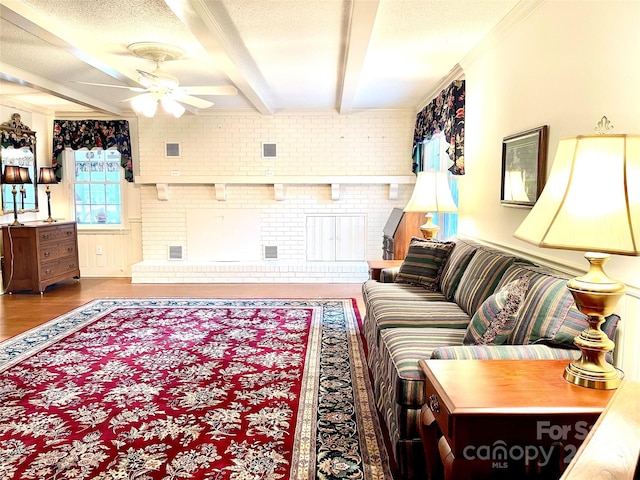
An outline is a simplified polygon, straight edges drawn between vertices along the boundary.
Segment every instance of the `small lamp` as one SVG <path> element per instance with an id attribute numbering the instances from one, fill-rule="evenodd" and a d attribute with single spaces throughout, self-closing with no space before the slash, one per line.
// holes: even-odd
<path id="1" fill-rule="evenodd" d="M 586 387 L 600 389 L 615 389 L 621 382 L 621 373 L 606 361 L 605 355 L 615 347 L 600 327 L 606 316 L 610 315 L 625 292 L 625 285 L 606 276 L 603 266 L 611 254 L 640 256 L 640 135 L 602 135 L 567 137 L 560 140 L 550 176 L 538 201 L 515 233 L 515 237 L 542 247 L 586 251 L 585 258 L 590 262 L 590 270 L 586 275 L 570 280 L 567 285 L 579 310 L 588 317 L 589 327 L 574 340 L 581 351 L 581 358 L 567 366 L 563 377 L 569 382 Z M 601 122 L 609 127 L 605 116 Z"/>
<path id="2" fill-rule="evenodd" d="M 425 239 L 434 239 L 439 229 L 437 225 L 433 223 L 433 212 L 456 212 L 457 208 L 451 194 L 447 177 L 447 172 L 423 171 L 418 173 L 412 196 L 404 209 L 404 212 L 426 212 L 426 223 L 419 227 Z"/>
<path id="3" fill-rule="evenodd" d="M 18 219 L 18 213 L 16 199 L 17 192 L 16 185 L 22 183 L 22 180 L 20 172 L 20 167 L 11 165 L 6 165 L 2 177 L 2 184 L 12 184 L 13 187 L 11 192 L 13 196 L 14 212 L 14 222 L 10 225 L 15 226 L 21 225 Z"/>
<path id="4" fill-rule="evenodd" d="M 45 220 L 50 223 L 55 222 L 51 215 L 51 211 L 50 198 L 51 194 L 50 189 L 50 184 L 57 184 L 58 182 L 53 167 L 41 167 L 39 171 L 38 184 L 43 184 L 47 185 L 46 189 L 48 212 L 48 218 Z"/>
<path id="5" fill-rule="evenodd" d="M 25 205 L 24 204 L 26 195 L 26 191 L 24 185 L 32 183 L 30 176 L 29 169 L 26 167 L 19 167 L 19 170 L 21 182 L 21 187 L 20 191 L 21 197 L 21 210 L 24 212 Z"/>

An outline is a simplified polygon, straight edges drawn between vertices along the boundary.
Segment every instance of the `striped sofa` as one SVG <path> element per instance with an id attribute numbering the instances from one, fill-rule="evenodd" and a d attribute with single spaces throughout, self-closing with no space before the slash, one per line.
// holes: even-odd
<path id="1" fill-rule="evenodd" d="M 573 338 L 587 327 L 586 318 L 576 309 L 572 298 L 565 286 L 567 278 L 554 274 L 518 257 L 467 239 L 456 238 L 439 268 L 433 284 L 424 281 L 423 277 L 409 275 L 398 281 L 404 268 L 383 270 L 380 281 L 366 280 L 362 288 L 366 310 L 363 327 L 368 347 L 368 362 L 373 381 L 377 407 L 384 421 L 395 461 L 402 478 L 419 479 L 425 476 L 424 454 L 420 433 L 420 412 L 425 400 L 423 375 L 418 365 L 418 359 L 433 358 L 496 359 L 500 358 L 529 359 L 578 358 L 580 353 L 573 344 Z M 612 315 L 602 328 L 612 339 L 619 317 Z M 411 244 L 403 265 L 410 263 Z M 413 238 L 412 244 L 425 241 Z"/>

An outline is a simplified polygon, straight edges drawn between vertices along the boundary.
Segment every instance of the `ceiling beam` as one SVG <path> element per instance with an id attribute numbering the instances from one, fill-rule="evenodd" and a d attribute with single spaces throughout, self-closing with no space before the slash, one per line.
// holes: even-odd
<path id="1" fill-rule="evenodd" d="M 115 79 L 131 86 L 138 86 L 138 75 L 136 70 L 112 65 L 107 56 L 100 54 L 97 48 L 91 50 L 90 43 L 83 36 L 73 36 L 73 29 L 49 16 L 43 14 L 27 3 L 22 0 L 0 0 L 0 17 L 48 43 L 65 51 L 74 57 Z"/>
<path id="2" fill-rule="evenodd" d="M 54 96 L 95 110 L 120 116 L 124 115 L 122 109 L 111 104 L 103 102 L 92 97 L 82 94 L 70 88 L 13 66 L 0 61 L 0 78 L 11 82 L 30 87 L 40 92 L 49 94 Z"/>
<path id="3" fill-rule="evenodd" d="M 123 74 L 123 69 L 117 68 L 111 65 L 95 51 L 91 51 L 87 46 L 86 39 L 73 37 L 72 29 L 48 16 L 44 15 L 23 0 L 0 0 L 0 17 L 4 19 L 45 42 L 63 50 L 79 60 L 104 73 L 122 82 L 136 85 L 137 74 L 134 69 Z M 36 90 L 100 111 L 117 115 L 122 115 L 123 111 L 118 105 L 105 102 L 80 93 L 73 89 L 5 63 L 0 63 L 0 75 L 3 79 L 32 87 Z"/>
<path id="4" fill-rule="evenodd" d="M 348 20 L 346 38 L 343 57 L 344 61 L 338 87 L 338 111 L 342 114 L 352 113 L 354 99 L 358 88 L 366 55 L 373 30 L 380 0 L 354 0 Z"/>
<path id="5" fill-rule="evenodd" d="M 191 32 L 209 54 L 215 62 L 217 67 L 221 69 L 256 109 L 261 113 L 267 115 L 275 114 L 270 97 L 271 90 L 233 24 L 222 2 L 207 2 L 203 0 L 165 0 L 166 4 Z"/>

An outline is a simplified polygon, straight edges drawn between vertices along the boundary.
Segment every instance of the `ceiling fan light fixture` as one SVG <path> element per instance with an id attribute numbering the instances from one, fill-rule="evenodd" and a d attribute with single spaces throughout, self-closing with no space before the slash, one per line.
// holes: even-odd
<path id="1" fill-rule="evenodd" d="M 150 93 L 146 93 L 135 97 L 131 100 L 131 105 L 134 111 L 143 115 L 150 118 L 154 116 L 157 110 L 157 106 L 158 102 L 156 98 Z"/>
<path id="2" fill-rule="evenodd" d="M 185 112 L 185 108 L 169 96 L 166 95 L 161 98 L 160 102 L 164 110 L 168 113 L 172 115 L 176 118 L 181 117 Z"/>

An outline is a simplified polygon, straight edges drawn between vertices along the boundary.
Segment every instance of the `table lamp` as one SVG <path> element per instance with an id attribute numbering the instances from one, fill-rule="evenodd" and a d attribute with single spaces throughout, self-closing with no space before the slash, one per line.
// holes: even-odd
<path id="1" fill-rule="evenodd" d="M 39 171 L 38 184 L 43 184 L 47 185 L 46 189 L 48 212 L 48 218 L 45 220 L 50 223 L 54 222 L 56 221 L 52 218 L 51 211 L 50 198 L 51 194 L 50 189 L 50 184 L 57 184 L 58 182 L 53 167 L 41 167 Z"/>
<path id="2" fill-rule="evenodd" d="M 430 240 L 435 237 L 439 229 L 438 225 L 433 223 L 433 212 L 457 212 L 457 207 L 452 197 L 446 172 L 427 171 L 423 171 L 418 173 L 412 196 L 404 209 L 404 212 L 426 212 L 426 223 L 419 227 L 424 238 Z"/>
<path id="3" fill-rule="evenodd" d="M 18 211 L 17 207 L 16 198 L 17 192 L 16 185 L 20 185 L 24 183 L 23 178 L 21 174 L 21 167 L 11 165 L 7 165 L 4 169 L 2 176 L 2 184 L 12 184 L 13 187 L 11 192 L 13 196 L 14 214 L 14 222 L 10 225 L 17 226 L 22 225 L 18 220 Z"/>
<path id="4" fill-rule="evenodd" d="M 25 204 L 26 191 L 24 185 L 32 183 L 29 170 L 27 167 L 19 167 L 21 190 L 20 188 L 21 200 L 21 209 L 24 213 Z"/>
<path id="5" fill-rule="evenodd" d="M 636 256 L 640 255 L 640 135 L 599 134 L 560 139 L 550 176 L 538 201 L 515 233 L 515 237 L 541 247 L 586 251 L 585 258 L 591 263 L 588 274 L 570 280 L 567 284 L 578 309 L 588 317 L 589 327 L 576 337 L 575 342 L 582 354 L 580 359 L 569 363 L 563 376 L 569 382 L 586 387 L 600 389 L 615 389 L 621 383 L 621 373 L 606 361 L 606 354 L 614 348 L 614 344 L 600 328 L 606 316 L 612 314 L 619 300 L 625 293 L 625 285 L 608 277 L 602 267 L 612 254 Z M 611 128 L 605 116 L 596 131 L 601 132 Z"/>

